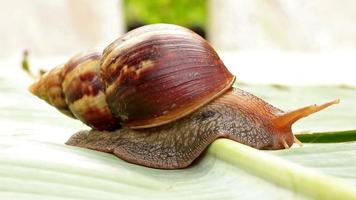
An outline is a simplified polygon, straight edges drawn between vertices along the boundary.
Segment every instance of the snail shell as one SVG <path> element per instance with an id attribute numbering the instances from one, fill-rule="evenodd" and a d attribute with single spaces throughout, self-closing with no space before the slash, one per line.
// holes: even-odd
<path id="1" fill-rule="evenodd" d="M 131 128 L 147 128 L 165 124 L 188 115 L 220 95 L 230 88 L 234 81 L 234 76 L 228 71 L 219 57 L 211 46 L 202 37 L 187 29 L 179 26 L 163 24 L 156 24 L 142 27 L 128 33 L 119 38 L 107 47 L 103 53 L 91 52 L 74 57 L 63 66 L 52 70 L 31 87 L 31 91 L 38 96 L 68 115 L 73 116 L 93 128 L 101 130 L 112 130 L 118 128 L 122 125 Z M 55 90 L 55 95 L 51 95 L 51 90 Z M 55 80 L 55 84 L 48 83 Z"/>

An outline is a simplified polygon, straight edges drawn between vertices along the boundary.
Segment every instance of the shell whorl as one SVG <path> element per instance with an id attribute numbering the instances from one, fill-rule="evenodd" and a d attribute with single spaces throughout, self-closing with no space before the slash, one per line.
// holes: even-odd
<path id="1" fill-rule="evenodd" d="M 31 85 L 29 89 L 31 93 L 32 93 L 45 101 L 56 108 L 61 112 L 69 117 L 76 118 L 70 110 L 66 101 L 65 100 L 65 95 L 63 92 L 62 87 L 63 77 L 62 73 L 63 65 L 61 65 L 54 68 L 46 73 L 36 82 Z"/>
<path id="2" fill-rule="evenodd" d="M 66 101 L 70 109 L 77 119 L 94 128 L 102 130 L 113 130 L 121 127 L 120 123 L 113 117 L 106 101 L 105 88 L 100 77 L 100 65 L 101 53 L 94 51 L 95 52 L 86 53 L 77 56 L 68 61 L 64 67 L 62 73 L 64 78 L 63 81 L 62 86 Z"/>
<path id="3" fill-rule="evenodd" d="M 36 83 L 32 85 L 31 92 L 43 99 L 62 112 L 79 120 L 93 128 L 101 130 L 113 130 L 121 127 L 120 123 L 113 117 L 106 102 L 105 89 L 100 77 L 100 63 L 101 53 L 96 51 L 92 51 L 76 55 L 65 64 L 50 71 L 46 74 Z M 49 84 L 53 82 L 56 84 Z"/>
<path id="4" fill-rule="evenodd" d="M 119 118 L 125 127 L 136 128 L 147 128 L 165 124 L 190 114 L 223 93 L 230 88 L 234 80 L 234 76 L 228 71 L 214 49 L 201 37 L 188 29 L 175 25 L 157 24 L 139 28 L 119 38 L 107 47 L 104 51 L 101 63 L 101 75 L 106 87 L 106 98 L 113 115 Z"/>
<path id="5" fill-rule="evenodd" d="M 52 70 L 31 87 L 31 92 L 38 96 L 68 115 L 73 116 L 95 129 L 106 130 L 118 129 L 121 125 L 131 128 L 147 128 L 165 124 L 183 117 L 195 111 L 228 90 L 234 82 L 234 77 L 226 68 L 214 49 L 201 37 L 188 29 L 176 25 L 160 24 L 141 27 L 127 33 L 116 40 L 106 48 L 102 54 L 98 52 L 91 52 L 78 55 L 71 59 L 63 66 Z"/>

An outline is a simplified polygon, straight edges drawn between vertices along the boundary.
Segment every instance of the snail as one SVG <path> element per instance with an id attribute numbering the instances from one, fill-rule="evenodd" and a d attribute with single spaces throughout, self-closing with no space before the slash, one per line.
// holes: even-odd
<path id="1" fill-rule="evenodd" d="M 208 42 L 190 30 L 176 25 L 162 24 L 155 24 L 141 27 L 125 34 L 106 47 L 104 51 L 92 51 L 77 55 L 64 64 L 48 72 L 30 87 L 31 92 L 55 107 L 63 113 L 73 118 L 78 119 L 92 128 L 91 130 L 77 132 L 65 144 L 111 153 L 129 162 L 154 168 L 171 169 L 187 167 L 206 149 L 208 145 L 218 138 L 224 137 L 258 149 L 287 149 L 295 143 L 300 143 L 293 134 L 291 127 L 293 123 L 302 118 L 319 111 L 340 101 L 336 100 L 319 105 L 312 105 L 288 112 L 283 111 L 247 92 L 232 86 L 235 80 L 215 51 Z"/>

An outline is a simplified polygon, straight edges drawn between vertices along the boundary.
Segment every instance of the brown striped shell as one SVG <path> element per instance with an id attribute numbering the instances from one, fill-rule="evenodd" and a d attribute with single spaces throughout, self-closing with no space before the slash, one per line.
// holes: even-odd
<path id="1" fill-rule="evenodd" d="M 75 117 L 91 127 L 102 130 L 113 130 L 121 127 L 120 123 L 113 117 L 107 103 L 106 102 L 105 89 L 100 77 L 100 63 L 101 53 L 97 52 L 91 52 L 90 53 L 86 53 L 77 56 L 68 61 L 64 67 L 62 73 L 63 77 L 62 88 L 65 95 L 65 100 L 69 106 L 70 111 L 75 115 Z"/>
<path id="2" fill-rule="evenodd" d="M 106 98 L 110 108 L 114 116 L 120 119 L 124 126 L 132 128 L 144 128 L 162 125 L 187 115 L 204 105 L 230 88 L 234 81 L 234 77 L 226 68 L 212 47 L 201 37 L 188 29 L 175 25 L 159 24 L 142 27 L 126 34 L 115 41 L 104 50 L 101 66 L 101 76 L 106 86 Z"/>
<path id="3" fill-rule="evenodd" d="M 230 88 L 235 78 L 226 68 L 212 47 L 202 38 L 190 30 L 175 25 L 157 24 L 142 27 L 134 30 L 120 37 L 106 48 L 103 53 L 91 52 L 79 55 L 71 59 L 63 66 L 55 68 L 30 87 L 32 92 L 67 115 L 77 118 L 93 128 L 103 130 L 110 130 L 118 128 L 122 125 L 131 128 L 148 128 L 168 123 L 191 113 L 220 95 Z"/>
<path id="4" fill-rule="evenodd" d="M 30 90 L 33 94 L 34 94 L 56 108 L 61 112 L 66 115 L 70 117 L 75 118 L 73 114 L 69 109 L 68 105 L 65 100 L 65 96 L 63 92 L 62 87 L 63 78 L 62 73 L 63 65 L 60 65 L 51 70 L 42 76 L 38 81 L 31 85 Z"/>
<path id="5" fill-rule="evenodd" d="M 30 87 L 31 92 L 38 96 L 62 112 L 80 120 L 84 123 L 93 128 L 101 130 L 112 130 L 120 128 L 120 124 L 112 115 L 106 102 L 104 86 L 99 76 L 101 52 L 92 51 L 77 55 L 68 61 L 65 65 L 57 67 L 46 74 L 37 82 Z"/>

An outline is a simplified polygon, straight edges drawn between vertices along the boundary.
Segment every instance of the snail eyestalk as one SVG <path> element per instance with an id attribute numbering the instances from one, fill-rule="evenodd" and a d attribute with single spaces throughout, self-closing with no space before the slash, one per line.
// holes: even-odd
<path id="1" fill-rule="evenodd" d="M 337 104 L 341 101 L 339 99 L 335 99 L 335 100 L 319 105 L 314 105 L 308 106 L 292 111 L 285 113 L 275 119 L 274 118 L 275 125 L 282 128 L 283 127 L 291 127 L 291 125 L 300 119 L 306 117 L 310 115 L 326 108 L 332 105 Z"/>

